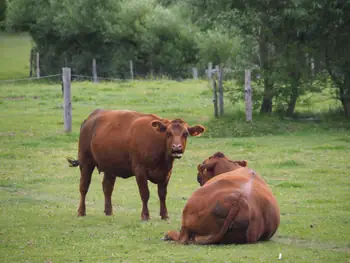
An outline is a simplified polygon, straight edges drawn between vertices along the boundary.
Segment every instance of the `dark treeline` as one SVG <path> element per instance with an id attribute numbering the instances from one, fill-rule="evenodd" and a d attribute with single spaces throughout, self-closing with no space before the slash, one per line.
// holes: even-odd
<path id="1" fill-rule="evenodd" d="M 320 91 L 327 86 L 332 88 L 334 96 L 342 102 L 344 116 L 350 117 L 350 49 L 348 48 L 350 27 L 350 0 L 317 1 L 307 0 L 171 0 L 75 0 L 7 0 L 6 26 L 10 30 L 28 31 L 34 40 L 36 48 L 41 53 L 41 65 L 43 74 L 57 73 L 63 65 L 71 67 L 75 74 L 91 74 L 91 58 L 96 58 L 98 65 L 98 75 L 102 77 L 111 76 L 125 78 L 129 77 L 129 60 L 133 60 L 136 73 L 144 76 L 149 74 L 166 75 L 174 78 L 188 76 L 190 68 L 194 66 L 204 69 L 208 62 L 223 65 L 234 70 L 237 80 L 243 80 L 244 68 L 253 68 L 255 85 L 254 95 L 261 113 L 270 113 L 274 110 L 280 111 L 288 115 L 293 115 L 297 101 L 303 94 Z"/>

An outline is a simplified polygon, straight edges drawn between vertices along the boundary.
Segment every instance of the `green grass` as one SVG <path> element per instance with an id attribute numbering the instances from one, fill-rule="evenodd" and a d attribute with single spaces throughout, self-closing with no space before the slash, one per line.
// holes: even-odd
<path id="1" fill-rule="evenodd" d="M 316 123 L 280 120 L 276 117 L 259 118 L 255 115 L 253 124 L 244 123 L 242 111 L 226 104 L 227 117 L 217 120 L 212 119 L 211 97 L 204 82 L 197 81 L 176 82 L 172 81 L 138 81 L 123 83 L 95 84 L 84 82 L 72 83 L 73 111 L 73 132 L 67 135 L 63 131 L 63 114 L 60 84 L 15 84 L 1 85 L 0 110 L 0 254 L 1 262 L 211 262 L 278 262 L 278 254 L 282 252 L 282 262 L 349 262 L 350 254 L 350 138 L 348 122 L 321 121 Z M 200 123 L 209 129 L 200 138 L 189 138 L 187 151 L 181 160 L 176 161 L 168 191 L 167 203 L 171 221 L 165 222 L 159 219 L 159 207 L 156 186 L 150 183 L 151 196 L 149 205 L 151 216 L 150 222 L 140 222 L 141 203 L 134 177 L 124 180 L 118 177 L 113 195 L 114 217 L 103 216 L 103 195 L 101 187 L 101 176 L 95 171 L 87 198 L 87 218 L 77 218 L 79 169 L 70 168 L 64 159 L 68 156 L 76 157 L 80 123 L 95 108 L 131 109 L 158 114 L 168 118 L 182 117 L 191 124 Z M 234 159 L 247 159 L 249 166 L 257 171 L 267 180 L 278 200 L 281 210 L 281 226 L 271 241 L 252 245 L 204 246 L 182 246 L 160 240 L 166 231 L 180 228 L 181 222 L 181 213 L 187 199 L 198 186 L 196 182 L 196 165 L 218 149 Z"/>
<path id="2" fill-rule="evenodd" d="M 30 50 L 32 46 L 31 38 L 28 34 L 24 33 L 17 34 L 9 33 L 5 33 L 0 31 L 0 52 L 1 56 L 0 71 L 0 80 L 12 79 L 25 78 L 29 77 L 30 59 Z"/>

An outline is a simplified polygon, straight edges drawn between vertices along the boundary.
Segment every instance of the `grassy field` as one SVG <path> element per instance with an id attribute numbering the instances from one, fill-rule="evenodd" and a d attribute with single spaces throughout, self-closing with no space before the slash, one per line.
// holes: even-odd
<path id="1" fill-rule="evenodd" d="M 0 110 L 0 189 L 0 262 L 182 262 L 319 262 L 350 263 L 350 145 L 349 122 L 324 120 L 315 123 L 281 120 L 275 117 L 255 118 L 253 125 L 242 122 L 243 114 L 236 108 L 226 107 L 227 115 L 224 119 L 212 120 L 211 93 L 203 82 L 144 81 L 140 82 L 97 84 L 85 82 L 72 84 L 73 122 L 73 131 L 70 135 L 63 132 L 63 112 L 60 84 L 17 84 L 1 85 Z M 167 202 L 171 220 L 166 222 L 159 220 L 159 204 L 155 185 L 150 184 L 151 196 L 149 205 L 151 216 L 150 222 L 140 222 L 141 203 L 135 178 L 124 179 L 118 178 L 113 196 L 114 216 L 106 217 L 103 213 L 103 195 L 101 187 L 101 176 L 95 170 L 87 201 L 87 217 L 81 218 L 76 217 L 79 198 L 79 169 L 69 168 L 65 160 L 67 156 L 76 157 L 80 123 L 95 108 L 131 109 L 158 114 L 169 118 L 182 117 L 192 125 L 198 123 L 208 128 L 207 132 L 198 138 L 189 138 L 187 151 L 181 160 L 176 161 L 169 187 Z M 191 245 L 184 246 L 160 240 L 166 231 L 180 228 L 182 208 L 192 192 L 199 187 L 196 181 L 196 165 L 218 149 L 234 159 L 247 159 L 249 165 L 263 176 L 270 185 L 281 207 L 281 226 L 271 241 L 252 245 L 202 246 Z M 282 252 L 282 260 L 277 259 Z"/>
<path id="2" fill-rule="evenodd" d="M 25 33 L 17 34 L 0 32 L 0 52 L 1 56 L 0 69 L 0 80 L 14 79 L 23 78 L 29 77 L 30 59 L 30 51 L 32 44 L 31 37 Z"/>

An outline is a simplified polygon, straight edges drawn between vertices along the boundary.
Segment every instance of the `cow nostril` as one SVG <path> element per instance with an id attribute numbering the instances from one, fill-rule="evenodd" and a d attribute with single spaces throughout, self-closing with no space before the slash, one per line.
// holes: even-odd
<path id="1" fill-rule="evenodd" d="M 181 144 L 175 145 L 177 144 L 173 144 L 172 147 L 173 150 L 181 150 L 182 148 Z"/>

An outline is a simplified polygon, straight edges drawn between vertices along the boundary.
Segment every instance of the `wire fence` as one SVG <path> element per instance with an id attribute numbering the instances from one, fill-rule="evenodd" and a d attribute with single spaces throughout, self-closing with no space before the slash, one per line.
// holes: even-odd
<path id="1" fill-rule="evenodd" d="M 60 77 L 63 75 L 61 74 L 53 74 L 55 75 L 50 75 L 39 77 L 34 77 L 24 78 L 14 79 L 0 80 L 0 83 L 5 83 L 21 81 L 28 81 L 32 80 L 47 79 L 56 77 Z"/>
<path id="2" fill-rule="evenodd" d="M 180 81 L 187 79 L 210 79 L 210 76 L 215 74 L 219 66 L 217 65 L 213 65 L 209 67 L 210 63 L 207 65 L 194 65 L 191 67 L 187 66 L 180 68 L 172 69 L 172 73 L 168 73 L 160 67 L 158 71 L 154 65 L 153 69 L 145 67 L 140 68 L 137 61 L 130 60 L 128 66 L 126 66 L 122 69 L 110 71 L 112 70 L 110 69 L 106 71 L 106 67 L 103 63 L 99 65 L 94 57 L 92 60 L 92 66 L 89 70 L 89 67 L 82 69 L 81 66 L 77 68 L 73 67 L 70 67 L 72 72 L 71 79 L 73 81 L 89 80 L 93 82 L 106 81 L 119 81 L 142 80 L 155 80 L 166 79 Z M 27 78 L 0 80 L 0 84 L 21 81 L 35 81 L 43 79 L 51 79 L 60 77 L 59 81 L 62 81 L 62 74 L 40 75 L 47 70 L 43 67 L 40 61 L 40 55 L 38 51 L 34 57 L 34 52 L 31 52 L 31 59 L 29 77 Z M 232 79 L 234 74 L 238 72 L 243 76 L 245 69 L 239 69 L 237 68 L 233 69 L 229 67 L 223 67 L 224 75 L 226 79 Z"/>
<path id="3" fill-rule="evenodd" d="M 124 78 L 102 77 L 96 76 L 90 75 L 92 76 L 77 74 L 71 74 L 71 81 L 89 81 L 93 82 L 108 81 L 114 81 L 118 82 L 123 81 L 133 81 L 152 80 L 169 79 L 177 81 L 181 81 L 185 79 L 180 78 L 174 79 L 170 78 L 166 75 L 161 75 L 147 76 L 140 78 Z M 8 79 L 0 80 L 0 85 L 2 84 L 19 82 L 28 81 L 38 81 L 46 79 L 55 79 L 55 82 L 62 82 L 62 74 L 53 74 L 51 75 L 42 76 L 23 78 Z M 211 74 L 208 74 L 208 69 L 204 70 L 199 74 L 198 70 L 194 70 L 192 78 L 186 78 L 188 79 L 192 79 L 196 80 L 201 79 L 210 79 L 212 75 L 215 75 L 217 70 L 216 68 L 212 68 Z M 229 69 L 224 70 L 226 79 L 233 79 L 232 72 L 236 72 Z"/>
<path id="4" fill-rule="evenodd" d="M 26 78 L 10 79 L 0 80 L 0 84 L 12 83 L 16 82 L 27 81 L 33 81 L 45 79 L 54 79 L 54 78 L 61 82 L 62 78 L 62 74 L 55 74 L 51 75 L 36 77 L 30 77 Z M 72 75 L 71 76 L 73 81 L 87 80 L 92 81 L 94 80 L 93 76 L 80 75 L 76 75 L 74 74 Z M 128 81 L 132 80 L 136 81 L 139 79 L 127 79 L 115 78 L 97 77 L 97 80 L 114 81 Z"/>

